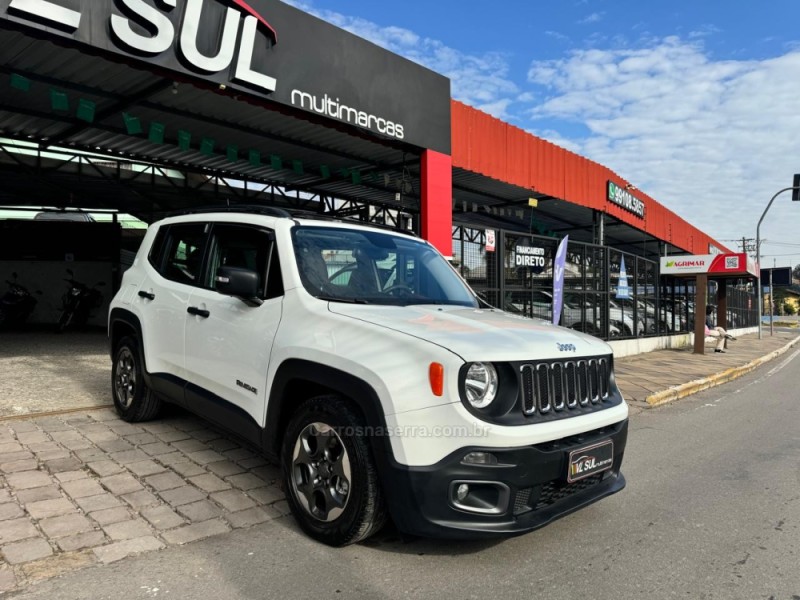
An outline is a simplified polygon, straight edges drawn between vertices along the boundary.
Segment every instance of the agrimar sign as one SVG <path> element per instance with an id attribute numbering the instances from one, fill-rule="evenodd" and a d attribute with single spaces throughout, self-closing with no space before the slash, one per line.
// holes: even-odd
<path id="1" fill-rule="evenodd" d="M 0 27 L 14 27 L 69 47 L 91 48 L 94 54 L 112 54 L 139 68 L 158 68 L 158 78 L 171 70 L 181 78 L 209 82 L 225 93 L 256 96 L 320 118 L 339 122 L 379 136 L 450 154 L 450 80 L 278 0 L 0 0 Z M 98 63 L 98 74 L 101 78 L 105 65 Z"/>
<path id="2" fill-rule="evenodd" d="M 690 275 L 705 274 L 739 276 L 756 276 L 757 274 L 755 262 L 744 253 L 692 255 L 669 257 L 661 257 L 660 262 L 660 275 Z"/>

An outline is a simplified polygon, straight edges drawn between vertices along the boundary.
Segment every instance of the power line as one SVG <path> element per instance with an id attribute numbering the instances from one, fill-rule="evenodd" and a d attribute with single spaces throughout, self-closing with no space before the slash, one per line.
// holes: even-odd
<path id="1" fill-rule="evenodd" d="M 772 245 L 774 245 L 784 247 L 800 247 L 800 244 L 795 243 L 781 242 L 765 242 L 765 244 Z"/>

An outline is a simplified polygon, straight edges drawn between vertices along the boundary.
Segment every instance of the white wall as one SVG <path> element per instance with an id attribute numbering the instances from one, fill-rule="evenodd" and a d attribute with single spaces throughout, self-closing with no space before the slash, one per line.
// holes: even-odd
<path id="1" fill-rule="evenodd" d="M 620 358 L 658 350 L 669 349 L 677 349 L 689 347 L 693 347 L 694 341 L 694 333 L 685 333 L 676 335 L 656 337 L 639 338 L 608 341 L 613 349 L 615 358 Z M 757 327 L 729 330 L 732 335 L 738 336 L 757 332 Z"/>

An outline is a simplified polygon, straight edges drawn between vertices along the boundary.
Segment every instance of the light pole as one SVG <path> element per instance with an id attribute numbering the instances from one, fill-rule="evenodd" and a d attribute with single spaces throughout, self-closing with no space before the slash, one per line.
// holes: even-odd
<path id="1" fill-rule="evenodd" d="M 795 186 L 784 188 L 777 192 L 770 200 L 757 225 L 757 229 L 756 246 L 757 250 L 758 284 L 758 339 L 762 340 L 762 328 L 763 296 L 761 281 L 761 264 L 760 241 L 760 227 L 767 213 L 775 200 L 780 194 L 790 190 L 796 191 L 800 191 L 800 175 L 795 175 L 794 180 Z M 770 288 L 770 301 L 772 301 L 773 290 Z M 793 201 L 797 195 L 793 194 Z"/>

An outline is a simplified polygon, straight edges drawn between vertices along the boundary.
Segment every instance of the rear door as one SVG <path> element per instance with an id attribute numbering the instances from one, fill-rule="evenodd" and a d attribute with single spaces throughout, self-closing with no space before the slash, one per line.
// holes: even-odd
<path id="1" fill-rule="evenodd" d="M 283 297 L 282 281 L 273 232 L 264 228 L 239 224 L 215 223 L 211 229 L 207 264 L 200 286 L 194 289 L 187 307 L 186 344 L 185 356 L 187 377 L 192 385 L 187 388 L 187 406 L 249 437 L 255 424 L 262 425 L 266 395 L 266 381 L 270 355 L 281 317 Z M 259 276 L 261 306 L 250 306 L 240 299 L 216 292 L 217 269 L 222 266 L 242 267 L 255 271 Z"/>
<path id="2" fill-rule="evenodd" d="M 200 222 L 165 226 L 163 233 L 159 232 L 148 259 L 149 267 L 145 269 L 145 276 L 139 286 L 134 300 L 142 317 L 143 337 L 147 367 L 150 373 L 163 375 L 168 379 L 185 378 L 184 339 L 188 302 L 195 287 L 200 281 L 208 224 Z"/>

